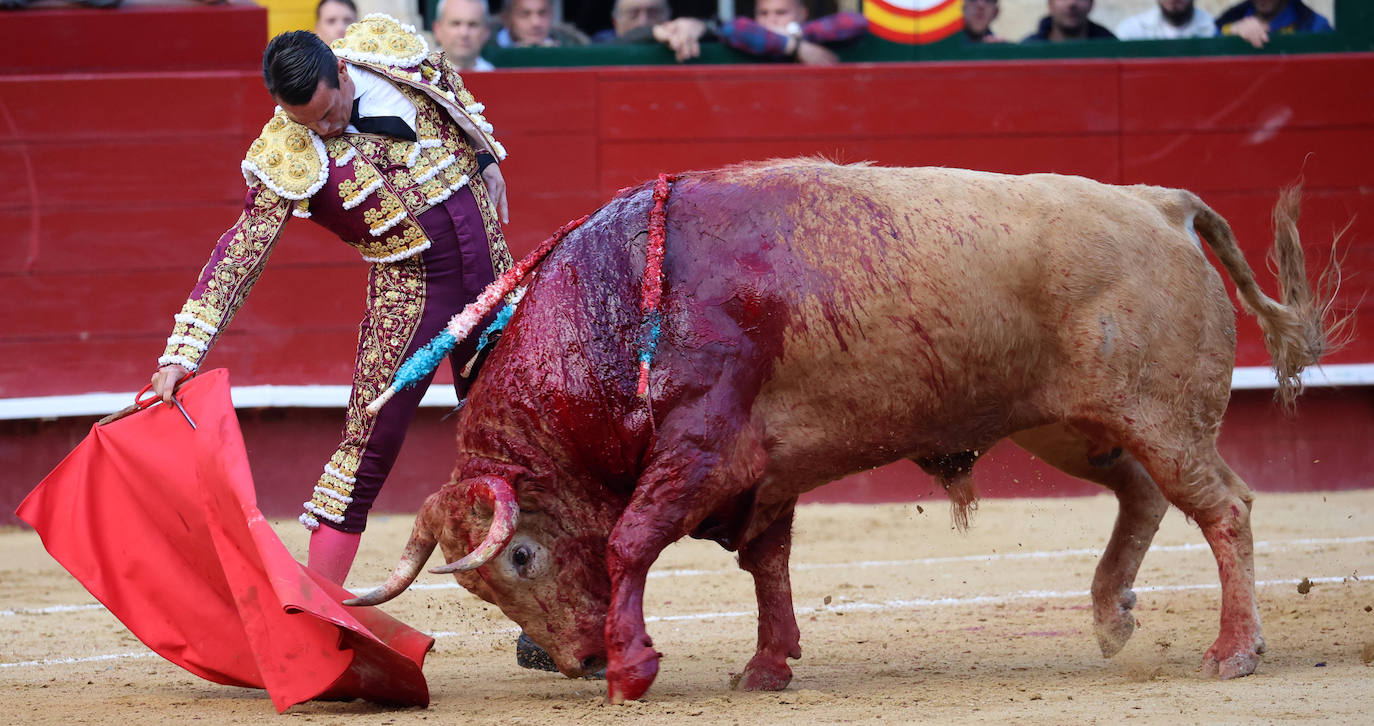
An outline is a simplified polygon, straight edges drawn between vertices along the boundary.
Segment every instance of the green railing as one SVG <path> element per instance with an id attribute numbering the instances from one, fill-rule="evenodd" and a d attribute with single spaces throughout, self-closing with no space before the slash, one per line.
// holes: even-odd
<path id="1" fill-rule="evenodd" d="M 1334 33 L 1275 36 L 1266 48 L 1258 50 L 1236 37 L 1157 41 L 1076 41 L 1057 43 L 968 45 L 958 36 L 929 45 L 903 45 L 871 36 L 837 51 L 844 62 L 959 61 L 1076 58 L 1116 58 L 1358 52 L 1374 51 L 1374 0 L 1335 0 L 1332 21 L 1336 28 Z M 501 48 L 492 46 L 484 50 L 484 56 L 499 68 L 637 65 L 676 65 L 672 53 L 658 44 L 635 45 L 597 45 L 569 48 Z M 701 57 L 694 64 L 754 63 L 759 60 L 716 43 L 703 43 Z"/>

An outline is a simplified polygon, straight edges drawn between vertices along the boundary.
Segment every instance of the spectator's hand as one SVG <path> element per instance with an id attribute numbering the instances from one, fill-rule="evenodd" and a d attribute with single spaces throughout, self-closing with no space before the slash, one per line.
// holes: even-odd
<path id="1" fill-rule="evenodd" d="M 796 54 L 798 61 L 805 65 L 833 65 L 839 63 L 839 58 L 833 51 L 819 44 L 801 40 L 798 46 Z"/>
<path id="2" fill-rule="evenodd" d="M 700 39 L 706 32 L 706 22 L 696 18 L 685 17 L 664 22 L 653 27 L 653 36 L 655 40 L 666 45 L 673 51 L 678 62 L 682 62 L 698 57 L 700 53 Z"/>
<path id="3" fill-rule="evenodd" d="M 166 404 L 171 404 L 173 395 L 180 380 L 189 374 L 188 370 L 180 365 L 172 364 L 160 368 L 152 377 L 152 391 Z"/>
<path id="4" fill-rule="evenodd" d="M 481 172 L 486 186 L 488 194 L 493 205 L 496 209 L 503 224 L 509 224 L 509 220 L 506 185 L 498 164 L 491 163 Z"/>
<path id="5" fill-rule="evenodd" d="M 1269 41 L 1268 25 L 1254 16 L 1249 16 L 1235 23 L 1232 27 L 1234 33 L 1248 42 L 1256 49 L 1262 49 Z"/>

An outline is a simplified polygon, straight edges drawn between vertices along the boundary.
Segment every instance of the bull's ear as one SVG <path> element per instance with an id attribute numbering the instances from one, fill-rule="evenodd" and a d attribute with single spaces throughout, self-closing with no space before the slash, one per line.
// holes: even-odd
<path id="1" fill-rule="evenodd" d="M 479 513 L 478 507 L 487 507 L 491 514 L 491 525 L 485 539 L 475 550 L 459 560 L 430 570 L 433 574 L 441 574 L 476 569 L 498 554 L 508 545 L 516 530 L 518 522 L 519 510 L 512 487 L 505 479 L 492 475 L 484 475 L 465 480 L 461 484 L 474 513 Z"/>

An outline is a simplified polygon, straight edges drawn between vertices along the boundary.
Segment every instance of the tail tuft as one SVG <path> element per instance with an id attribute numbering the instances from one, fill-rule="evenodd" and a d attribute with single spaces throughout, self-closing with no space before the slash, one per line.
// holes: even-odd
<path id="1" fill-rule="evenodd" d="M 1279 284 L 1279 300 L 1275 301 L 1261 291 L 1248 264 L 1241 253 L 1228 223 L 1198 199 L 1194 198 L 1198 209 L 1197 226 L 1233 280 L 1243 307 L 1257 318 L 1277 379 L 1276 399 L 1285 410 L 1291 410 L 1303 389 L 1301 374 L 1305 368 L 1318 364 L 1323 355 L 1338 347 L 1351 336 L 1351 315 L 1335 315 L 1333 303 L 1341 281 L 1340 258 L 1335 254 L 1321 275 L 1315 293 L 1308 279 L 1305 255 L 1300 242 L 1297 226 L 1300 210 L 1301 182 L 1282 190 L 1273 212 L 1275 241 L 1268 257 Z"/>

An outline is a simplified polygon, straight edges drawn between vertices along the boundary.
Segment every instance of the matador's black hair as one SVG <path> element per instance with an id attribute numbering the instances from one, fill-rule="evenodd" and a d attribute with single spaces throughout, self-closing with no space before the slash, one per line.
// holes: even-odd
<path id="1" fill-rule="evenodd" d="M 328 88 L 339 88 L 339 80 L 336 56 L 322 40 L 312 32 L 302 30 L 283 33 L 270 40 L 263 57 L 263 77 L 268 91 L 279 102 L 292 105 L 305 105 L 313 96 L 320 81 L 324 80 Z"/>

